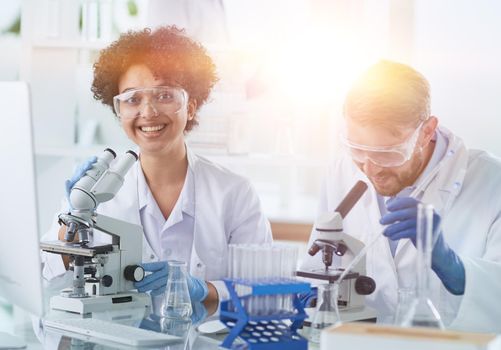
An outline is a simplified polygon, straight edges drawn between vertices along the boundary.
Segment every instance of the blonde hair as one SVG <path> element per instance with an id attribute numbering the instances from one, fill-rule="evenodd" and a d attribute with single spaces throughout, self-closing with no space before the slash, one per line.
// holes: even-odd
<path id="1" fill-rule="evenodd" d="M 409 66 L 395 62 L 383 60 L 370 67 L 365 73 L 361 75 L 349 91 L 344 104 L 344 117 L 364 125 L 383 125 L 395 130 L 395 128 L 416 126 L 422 120 L 426 120 L 430 115 L 430 85 L 424 76 Z"/>

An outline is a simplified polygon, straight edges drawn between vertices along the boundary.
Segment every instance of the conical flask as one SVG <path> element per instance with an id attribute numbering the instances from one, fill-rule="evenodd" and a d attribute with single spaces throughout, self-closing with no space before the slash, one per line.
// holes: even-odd
<path id="1" fill-rule="evenodd" d="M 188 288 L 186 275 L 187 273 L 187 266 L 186 262 L 172 260 L 168 262 L 169 269 L 165 295 L 165 298 L 162 309 L 162 316 L 164 317 L 176 319 L 188 319 L 192 313 L 192 306 Z"/>
<path id="2" fill-rule="evenodd" d="M 339 313 L 337 305 L 338 299 L 338 284 L 326 284 L 318 286 L 318 291 L 317 304 L 314 317 L 311 325 L 310 340 L 315 343 L 320 343 L 320 334 L 323 329 L 340 322 Z"/>
<path id="3" fill-rule="evenodd" d="M 189 318 L 185 319 L 164 317 L 160 319 L 159 323 L 160 325 L 160 332 L 184 338 L 186 337 L 190 328 L 192 324 L 191 320 Z"/>
<path id="4" fill-rule="evenodd" d="M 398 288 L 398 302 L 394 317 L 394 325 L 401 326 L 408 313 L 410 308 L 413 304 L 416 298 L 416 292 L 415 288 Z"/>
<path id="5" fill-rule="evenodd" d="M 430 297 L 430 280 L 432 271 L 431 266 L 431 261 L 433 245 L 433 205 L 418 204 L 417 227 L 416 245 L 417 247 L 417 284 L 416 297 L 410 306 L 409 310 L 402 323 L 402 326 L 411 327 L 411 326 L 420 327 L 427 327 L 445 329 L 439 313 L 432 301 Z"/>

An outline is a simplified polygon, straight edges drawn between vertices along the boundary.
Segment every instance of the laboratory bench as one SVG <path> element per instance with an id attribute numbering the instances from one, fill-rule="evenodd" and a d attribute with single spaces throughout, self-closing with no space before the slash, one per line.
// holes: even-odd
<path id="1" fill-rule="evenodd" d="M 395 329 L 390 329 L 384 326 L 380 326 L 376 329 L 369 325 L 369 333 L 380 332 L 390 332 L 391 336 L 383 338 L 367 338 L 361 333 L 365 326 L 357 323 L 346 323 L 343 328 L 355 328 L 355 331 L 351 330 L 347 337 L 336 338 L 335 343 L 345 348 L 356 348 L 365 347 L 368 341 L 373 349 L 420 349 L 441 350 L 445 349 L 458 350 L 472 349 L 479 350 L 501 350 L 501 337 L 497 337 L 494 341 L 485 341 L 490 336 L 472 333 L 443 333 L 445 340 L 438 341 L 428 334 L 420 334 L 413 339 L 412 332 L 428 332 L 417 329 L 410 330 L 400 329 L 399 332 L 403 332 L 406 339 L 398 339 Z M 73 349 L 77 350 L 132 349 L 138 349 L 138 347 L 131 347 L 99 340 L 88 340 L 85 336 L 49 329 L 44 329 L 41 319 L 32 317 L 19 318 L 7 313 L 0 308 L 0 330 L 13 334 L 26 342 L 28 350 L 49 349 L 60 350 Z M 209 350 L 224 349 L 219 347 L 228 333 L 203 334 L 198 331 L 198 325 L 194 326 L 186 323 L 170 324 L 166 327 L 159 322 L 152 320 L 151 316 L 144 317 L 144 310 L 132 311 L 128 310 L 98 313 L 94 313 L 93 317 L 109 321 L 171 334 L 181 337 L 179 341 L 162 347 L 148 347 L 144 349 L 189 350 Z M 64 313 L 67 317 L 68 313 L 51 311 L 47 317 L 61 318 Z M 308 349 L 313 350 L 319 349 L 321 345 L 309 342 Z M 309 329 L 305 327 L 299 333 L 307 338 Z M 461 342 L 453 339 L 459 335 L 469 340 Z M 82 317 L 75 313 L 73 317 Z M 208 320 L 217 319 L 213 317 Z M 426 347 L 422 346 L 427 342 Z"/>
<path id="2" fill-rule="evenodd" d="M 188 350 L 193 349 L 202 350 L 219 349 L 219 346 L 227 334 L 202 334 L 198 331 L 198 327 L 184 323 L 171 325 L 167 327 L 162 326 L 158 321 L 153 321 L 151 317 L 141 318 L 140 312 L 116 312 L 94 313 L 93 317 L 109 321 L 162 332 L 179 336 L 181 341 L 161 347 L 146 347 L 150 349 Z M 55 350 L 76 349 L 80 350 L 99 349 L 138 349 L 138 347 L 130 347 L 115 343 L 111 343 L 103 341 L 85 339 L 84 335 L 78 335 L 44 328 L 40 319 L 34 317 L 17 324 L 14 330 L 13 334 L 22 339 L 28 344 L 27 349 L 31 350 L 46 349 Z M 9 320 L 9 316 L 3 315 L 3 319 L 0 320 L 0 324 L 5 324 L 14 320 Z M 311 344 L 308 349 L 319 349 L 318 344 Z M 52 314 L 52 310 L 48 317 L 61 317 L 61 314 Z"/>

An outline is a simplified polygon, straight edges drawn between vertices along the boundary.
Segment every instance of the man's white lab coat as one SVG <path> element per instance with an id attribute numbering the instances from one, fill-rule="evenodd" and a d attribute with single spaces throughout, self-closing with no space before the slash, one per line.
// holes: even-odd
<path id="1" fill-rule="evenodd" d="M 464 264 L 466 281 L 464 296 L 454 296 L 448 292 L 433 271 L 431 281 L 432 299 L 447 326 L 454 329 L 477 331 L 501 332 L 501 162 L 485 152 L 474 150 L 468 151 L 460 139 L 444 128 L 438 129 L 448 140 L 448 147 L 444 157 L 432 174 L 422 185 L 421 202 L 432 204 L 443 219 L 443 234 L 446 242 L 460 257 Z M 392 257 L 387 239 L 383 237 L 368 251 L 366 263 L 368 275 L 376 280 L 376 292 L 366 298 L 366 303 L 378 311 L 378 321 L 391 322 L 397 303 L 397 288 L 414 287 L 416 282 L 416 249 L 409 239 L 400 241 L 394 257 Z M 333 211 L 355 183 L 359 180 L 366 182 L 370 187 L 343 221 L 344 231 L 367 243 L 376 235 L 380 235 L 384 228 L 379 222 L 381 216 L 374 187 L 349 157 L 344 156 L 334 162 L 329 169 L 321 196 L 319 212 Z M 302 269 L 322 264 L 320 254 L 314 257 L 306 256 Z"/>

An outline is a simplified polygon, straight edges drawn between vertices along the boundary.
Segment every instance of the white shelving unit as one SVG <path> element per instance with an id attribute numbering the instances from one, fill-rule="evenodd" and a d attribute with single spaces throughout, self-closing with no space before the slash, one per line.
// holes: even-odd
<path id="1" fill-rule="evenodd" d="M 93 53 L 107 45 L 110 40 L 95 40 L 91 41 L 82 39 L 79 28 L 81 6 L 86 0 L 26 0 L 22 1 L 21 25 L 22 55 L 20 65 L 20 79 L 29 82 L 31 89 L 31 95 L 35 145 L 40 225 L 41 233 L 48 229 L 59 207 L 63 192 L 63 184 L 74 166 L 75 160 L 81 158 L 80 151 L 75 146 L 78 137 L 79 117 L 79 104 L 82 100 L 83 72 L 90 67 L 90 59 Z"/>
<path id="2" fill-rule="evenodd" d="M 109 43 L 109 41 L 100 40 L 98 41 L 86 41 L 82 39 L 77 39 L 73 41 L 65 39 L 66 40 L 50 39 L 42 39 L 32 42 L 32 49 L 60 49 L 83 50 L 100 50 L 106 47 Z"/>

